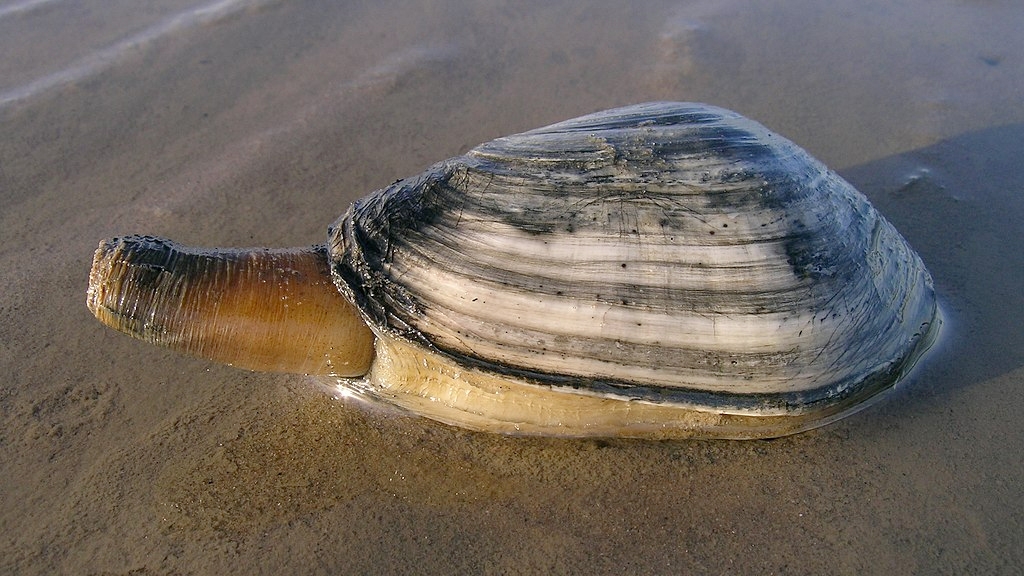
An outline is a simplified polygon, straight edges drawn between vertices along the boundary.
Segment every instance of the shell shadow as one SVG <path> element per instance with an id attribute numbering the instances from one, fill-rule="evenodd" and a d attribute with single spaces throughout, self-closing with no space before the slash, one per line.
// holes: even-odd
<path id="1" fill-rule="evenodd" d="M 839 171 L 849 181 L 871 199 L 872 203 L 890 220 L 920 254 L 931 272 L 946 315 L 943 339 L 925 364 L 929 370 L 927 388 L 938 393 L 963 388 L 1024 366 L 1024 224 L 1024 165 L 1021 152 L 1024 148 L 1024 124 L 1019 123 L 966 133 L 925 147 Z"/>

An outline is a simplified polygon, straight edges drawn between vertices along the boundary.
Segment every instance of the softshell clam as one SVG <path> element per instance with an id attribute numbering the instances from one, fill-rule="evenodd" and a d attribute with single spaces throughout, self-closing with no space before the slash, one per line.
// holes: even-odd
<path id="1" fill-rule="evenodd" d="M 930 276 L 917 254 L 861 193 L 793 143 L 733 112 L 703 104 L 658 102 L 607 110 L 487 143 L 356 201 L 329 229 L 327 245 L 295 250 L 199 250 L 140 235 L 101 242 L 91 272 L 87 306 L 106 324 L 143 339 L 248 369 L 335 374 L 363 393 L 444 422 L 487 431 L 550 435 L 757 438 L 788 434 L 831 422 L 896 384 L 933 342 L 941 322 Z"/>

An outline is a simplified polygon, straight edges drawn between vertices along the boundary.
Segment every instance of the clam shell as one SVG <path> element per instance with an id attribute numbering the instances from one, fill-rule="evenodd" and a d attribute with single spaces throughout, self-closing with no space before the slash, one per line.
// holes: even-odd
<path id="1" fill-rule="evenodd" d="M 793 143 L 731 111 L 700 104 L 650 103 L 601 112 L 489 142 L 357 201 L 330 229 L 335 281 L 380 336 L 423 348 L 468 369 L 506 376 L 555 391 L 730 414 L 772 416 L 853 405 L 893 385 L 932 341 L 940 321 L 931 279 L 919 257 L 895 229 L 853 187 Z"/>

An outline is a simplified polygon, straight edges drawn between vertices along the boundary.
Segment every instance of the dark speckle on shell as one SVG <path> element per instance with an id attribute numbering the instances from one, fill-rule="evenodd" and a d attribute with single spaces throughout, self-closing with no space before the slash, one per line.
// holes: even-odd
<path id="1" fill-rule="evenodd" d="M 904 239 L 854 188 L 794 144 L 734 112 L 699 104 L 652 103 L 605 111 L 489 142 L 356 202 L 332 227 L 333 272 L 342 292 L 360 308 L 374 331 L 427 347 L 459 363 L 569 391 L 758 414 L 784 413 L 866 397 L 892 385 L 927 345 L 938 320 L 930 275 Z"/>

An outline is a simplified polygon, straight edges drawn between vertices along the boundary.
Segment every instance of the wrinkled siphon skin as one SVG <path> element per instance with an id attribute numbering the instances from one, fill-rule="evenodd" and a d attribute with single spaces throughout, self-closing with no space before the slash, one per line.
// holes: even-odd
<path id="1" fill-rule="evenodd" d="M 141 235 L 105 241 L 97 252 L 90 281 L 89 307 L 107 325 L 152 342 L 247 369 L 343 375 L 361 392 L 446 423 L 501 433 L 588 436 L 761 438 L 789 434 L 834 421 L 896 385 L 934 341 L 942 323 L 930 276 L 917 254 L 859 192 L 796 145 L 738 114 L 703 104 L 649 103 L 601 112 L 487 143 L 359 200 L 330 227 L 326 245 L 294 250 L 200 250 Z"/>
<path id="2" fill-rule="evenodd" d="M 118 330 L 178 351 L 251 370 L 358 376 L 366 373 L 373 356 L 373 336 L 352 306 L 341 297 L 330 278 L 327 254 L 323 246 L 304 249 L 205 250 L 187 248 L 167 240 L 143 236 L 132 236 L 104 241 L 96 251 L 88 296 L 88 307 L 102 322 Z"/>

